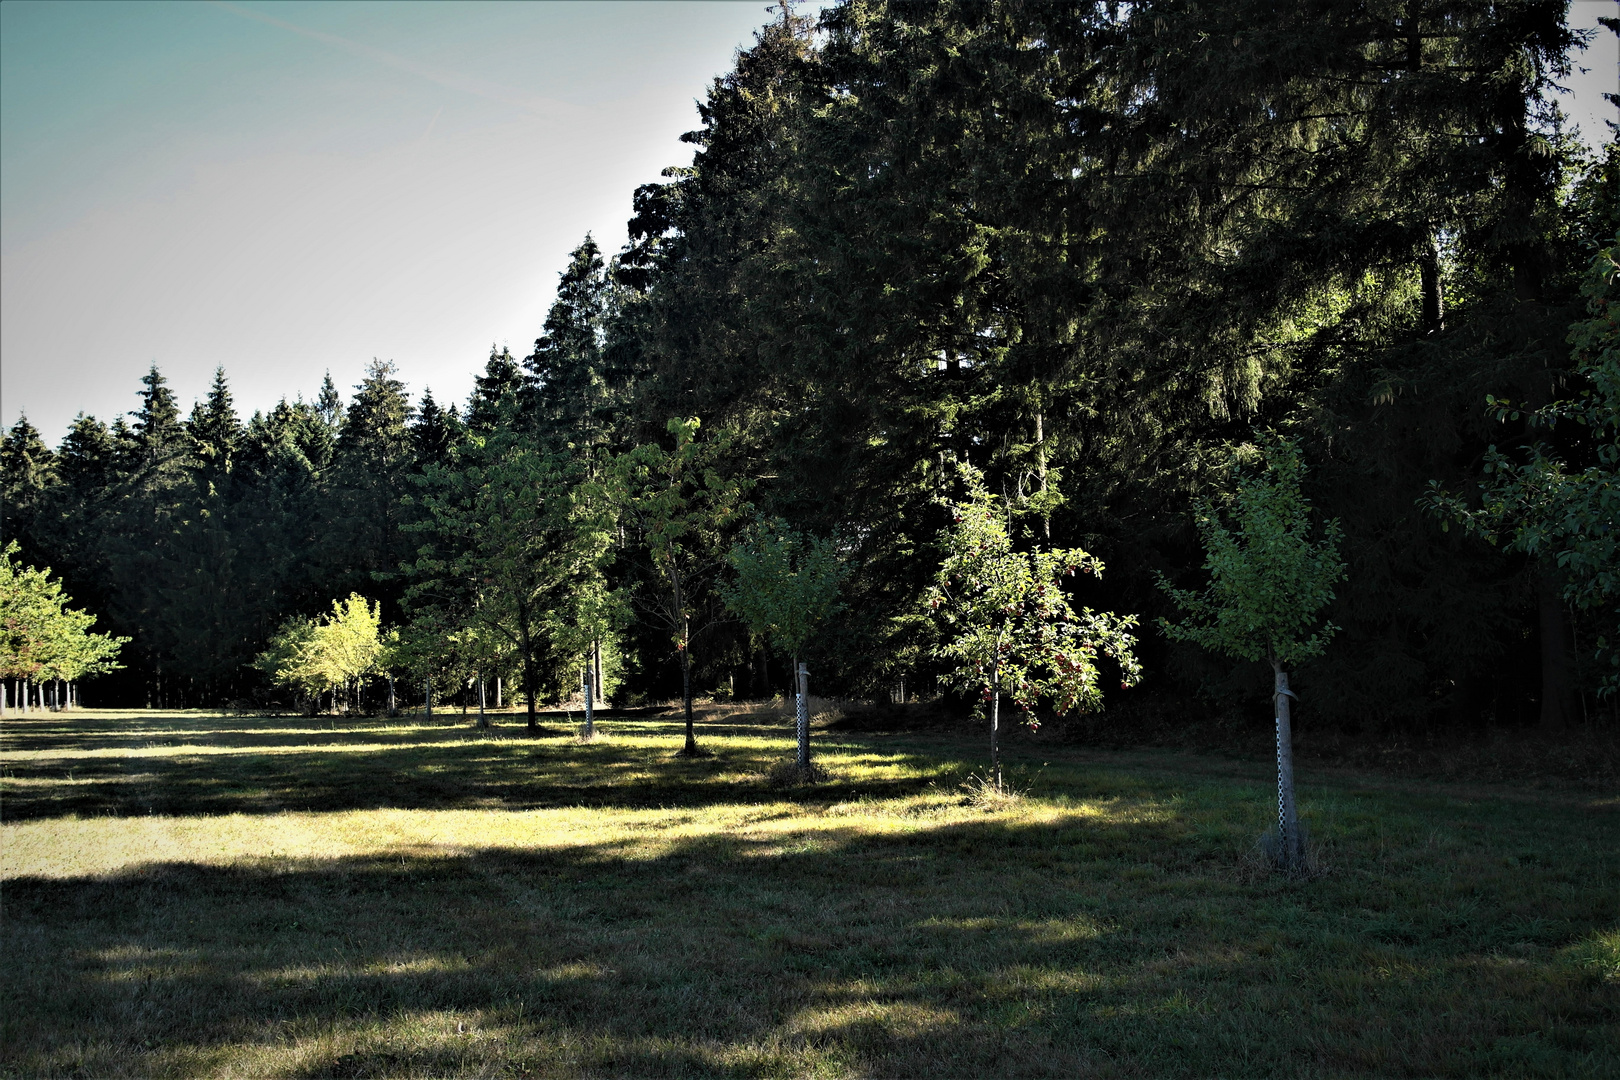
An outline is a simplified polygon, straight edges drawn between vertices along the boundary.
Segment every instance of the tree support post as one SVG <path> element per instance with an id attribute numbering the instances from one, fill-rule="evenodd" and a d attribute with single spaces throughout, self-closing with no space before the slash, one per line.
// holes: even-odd
<path id="1" fill-rule="evenodd" d="M 1303 868 L 1304 859 L 1295 801 L 1295 791 L 1291 739 L 1291 711 L 1290 700 L 1298 697 L 1289 688 L 1287 674 L 1277 661 L 1273 661 L 1275 676 L 1275 690 L 1274 694 L 1278 776 L 1279 860 L 1283 868 L 1291 873 Z"/>
<path id="2" fill-rule="evenodd" d="M 810 763 L 808 716 L 808 668 L 803 664 L 795 661 L 797 683 L 796 708 L 797 767 L 802 771 L 808 770 Z"/>
<path id="3" fill-rule="evenodd" d="M 991 747 L 993 779 L 995 790 L 998 794 L 1003 791 L 1002 771 L 999 755 L 999 657 L 992 665 Z"/>
<path id="4" fill-rule="evenodd" d="M 588 740 L 594 735 L 594 687 L 589 666 L 585 670 L 582 674 L 582 686 L 584 698 L 585 724 L 585 735 Z"/>

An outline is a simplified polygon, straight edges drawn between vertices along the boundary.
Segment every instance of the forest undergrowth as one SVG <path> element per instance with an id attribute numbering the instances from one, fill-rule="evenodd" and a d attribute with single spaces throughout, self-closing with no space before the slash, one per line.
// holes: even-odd
<path id="1" fill-rule="evenodd" d="M 4 1001 L 0 1003 L 0 1072 L 9 1076 L 805 1075 L 1243 1075 L 1608 1076 L 1620 1066 L 1620 801 L 1609 795 L 1394 780 L 1381 773 L 1300 766 L 1300 796 L 1320 874 L 1300 883 L 1256 870 L 1253 847 L 1274 813 L 1273 778 L 1259 762 L 1018 738 L 1003 747 L 1016 798 L 987 804 L 970 790 L 987 752 L 974 728 L 848 731 L 825 709 L 813 741 L 825 782 L 773 787 L 769 772 L 792 756 L 792 730 L 771 707 L 713 706 L 696 725 L 709 758 L 676 757 L 685 733 L 677 715 L 599 716 L 603 739 L 581 745 L 566 714 L 548 714 L 538 738 L 509 715 L 484 734 L 452 716 L 357 720 L 98 711 L 9 721 L 3 732 Z"/>

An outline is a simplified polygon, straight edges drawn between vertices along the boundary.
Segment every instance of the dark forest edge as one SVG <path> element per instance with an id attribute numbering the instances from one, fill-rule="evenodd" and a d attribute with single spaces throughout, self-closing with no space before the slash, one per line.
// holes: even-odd
<path id="1" fill-rule="evenodd" d="M 410 395 L 390 363 L 375 360 L 347 402 L 334 385 L 240 421 L 224 371 L 187 416 L 154 365 L 129 420 L 80 416 L 54 451 L 24 417 L 3 439 L 4 536 L 128 646 L 86 693 L 91 705 L 294 704 L 260 656 L 333 623 L 333 602 L 356 595 L 375 619 L 377 658 L 354 679 L 392 671 L 409 697 L 467 691 L 469 677 L 525 689 L 530 709 L 589 688 L 620 706 L 696 693 L 768 697 L 804 662 L 822 694 L 871 698 L 939 687 L 952 641 L 927 609 L 967 474 L 978 476 L 1020 551 L 1084 549 L 1109 567 L 1076 592 L 1087 607 L 1137 615 L 1144 627 L 1178 613 L 1159 583 L 1197 590 L 1208 578 L 1193 507 L 1230 495 L 1229 464 L 1275 433 L 1299 448 L 1310 506 L 1340 527 L 1346 571 L 1323 615 L 1338 634 L 1290 675 L 1313 720 L 1353 733 L 1529 727 L 1615 731 L 1617 370 L 1613 247 L 1620 222 L 1620 157 L 1613 142 L 1593 156 L 1562 131 L 1543 98 L 1572 41 L 1561 3 L 1328 5 L 1278 26 L 1267 5 L 837 4 L 814 21 L 784 12 L 701 103 L 694 163 L 636 191 L 627 247 L 608 259 L 589 237 L 575 250 L 532 352 L 494 349 L 463 406 Z M 792 640 L 734 613 L 735 558 L 772 535 L 833 546 L 842 567 L 838 613 Z M 1145 688 L 1263 715 L 1269 668 L 1145 630 L 1134 645 Z"/>

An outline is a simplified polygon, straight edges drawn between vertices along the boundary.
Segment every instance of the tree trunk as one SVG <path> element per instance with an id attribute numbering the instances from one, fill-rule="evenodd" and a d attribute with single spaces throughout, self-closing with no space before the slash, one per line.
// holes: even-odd
<path id="1" fill-rule="evenodd" d="M 1552 573 L 1542 570 L 1536 578 L 1540 636 L 1541 678 L 1541 700 L 1540 725 L 1543 731 L 1550 733 L 1562 733 L 1573 718 L 1569 650 L 1569 625 L 1559 582 Z"/>
<path id="2" fill-rule="evenodd" d="M 807 770 L 810 764 L 810 755 L 808 721 L 808 669 L 794 657 L 794 669 L 797 674 L 798 687 L 796 707 L 797 763 L 799 770 Z"/>
<path id="3" fill-rule="evenodd" d="M 584 695 L 585 729 L 585 735 L 588 740 L 594 735 L 594 684 L 589 664 L 586 669 L 583 673 L 582 683 Z"/>
<path id="4" fill-rule="evenodd" d="M 1422 298 L 1422 319 L 1426 333 L 1437 333 L 1443 326 L 1443 301 L 1438 250 L 1431 236 L 1420 261 L 1420 271 Z"/>
<path id="5" fill-rule="evenodd" d="M 593 639 L 591 664 L 596 698 L 603 701 L 603 691 L 601 671 L 601 641 Z"/>
<path id="6" fill-rule="evenodd" d="M 424 679 L 424 700 L 425 714 L 427 719 L 431 720 L 432 716 L 432 679 Z"/>
<path id="7" fill-rule="evenodd" d="M 522 672 L 523 691 L 526 699 L 526 724 L 528 733 L 533 736 L 538 734 L 537 700 L 538 678 L 535 643 L 531 634 L 530 610 L 527 604 L 519 602 L 519 642 L 523 667 Z"/>
<path id="8" fill-rule="evenodd" d="M 999 755 L 999 658 L 992 664 L 992 697 L 991 730 L 992 770 L 995 791 L 999 794 L 1003 789 L 1002 770 Z"/>
<path id="9" fill-rule="evenodd" d="M 391 673 L 387 677 L 388 686 L 387 713 L 389 717 L 393 717 L 397 715 L 396 698 L 394 678 Z"/>
<path id="10" fill-rule="evenodd" d="M 523 687 L 526 700 L 526 717 L 527 729 L 530 734 L 538 734 L 537 697 L 538 674 L 536 662 L 531 649 L 526 647 L 524 658 Z"/>
<path id="11" fill-rule="evenodd" d="M 1291 739 L 1291 700 L 1294 696 L 1288 687 L 1288 676 L 1277 661 L 1273 660 L 1277 766 L 1278 765 L 1279 861 L 1282 868 L 1291 874 L 1304 866 L 1304 855 L 1296 809 Z"/>
<path id="12" fill-rule="evenodd" d="M 1047 489 L 1047 454 L 1044 442 L 1044 415 L 1038 411 L 1034 415 L 1035 439 L 1037 454 L 1037 469 L 1040 492 L 1044 495 Z M 1051 539 L 1050 530 L 1050 513 L 1043 514 L 1042 521 L 1043 538 L 1049 544 Z"/>
<path id="13" fill-rule="evenodd" d="M 486 685 L 484 677 L 480 675 L 477 680 L 478 700 L 478 727 L 486 730 L 489 726 L 489 721 L 486 712 Z"/>
<path id="14" fill-rule="evenodd" d="M 503 697 L 502 693 L 503 687 L 503 682 L 502 677 L 497 676 L 495 680 L 495 698 L 494 707 L 498 710 L 503 707 Z"/>
<path id="15" fill-rule="evenodd" d="M 695 737 L 694 719 L 693 715 L 689 651 L 684 646 L 680 651 L 680 655 L 683 683 L 683 701 L 685 721 L 686 741 L 683 753 L 689 755 L 695 755 L 698 750 Z"/>

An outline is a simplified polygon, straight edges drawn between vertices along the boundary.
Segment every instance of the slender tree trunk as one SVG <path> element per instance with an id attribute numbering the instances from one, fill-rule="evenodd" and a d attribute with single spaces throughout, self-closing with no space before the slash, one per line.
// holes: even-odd
<path id="1" fill-rule="evenodd" d="M 1293 874 L 1304 866 L 1304 854 L 1296 807 L 1291 738 L 1291 701 L 1294 696 L 1289 688 L 1287 673 L 1282 670 L 1280 663 L 1273 659 L 1277 767 L 1278 771 L 1278 803 L 1280 848 L 1279 859 L 1283 869 Z"/>
<path id="2" fill-rule="evenodd" d="M 1420 262 L 1420 272 L 1422 296 L 1422 317 L 1425 331 L 1431 333 L 1437 332 L 1442 328 L 1444 313 L 1438 249 L 1431 235 Z"/>
<path id="3" fill-rule="evenodd" d="M 537 665 L 531 649 L 526 647 L 523 659 L 524 667 L 523 677 L 524 683 L 523 689 L 526 699 L 526 716 L 527 730 L 532 734 L 538 734 L 537 697 L 536 689 L 538 682 Z"/>
<path id="4" fill-rule="evenodd" d="M 432 679 L 424 679 L 424 700 L 425 716 L 429 721 L 432 717 Z"/>
<path id="5" fill-rule="evenodd" d="M 523 690 L 526 700 L 526 725 L 530 735 L 538 735 L 537 698 L 538 674 L 534 643 L 530 632 L 531 622 L 529 618 L 530 610 L 525 602 L 519 601 L 519 616 L 520 645 L 523 667 Z"/>
<path id="6" fill-rule="evenodd" d="M 502 677 L 497 676 L 495 680 L 495 698 L 494 707 L 498 710 L 503 707 L 503 682 Z"/>
<path id="7" fill-rule="evenodd" d="M 796 714 L 797 742 L 797 766 L 802 771 L 808 769 L 810 764 L 810 753 L 808 719 L 808 669 L 794 657 L 794 668 L 797 674 L 798 688 Z"/>
<path id="8" fill-rule="evenodd" d="M 992 698 L 991 731 L 992 768 L 995 791 L 999 794 L 1003 789 L 1002 769 L 999 754 L 999 658 L 992 663 Z"/>
<path id="9" fill-rule="evenodd" d="M 10 693 L 10 689 L 5 680 L 0 680 L 0 718 L 9 716 Z"/>
<path id="10" fill-rule="evenodd" d="M 683 683 L 683 700 L 685 721 L 686 743 L 682 753 L 695 756 L 698 750 L 695 738 L 695 732 L 692 699 L 689 650 L 683 647 L 680 651 L 680 655 Z"/>
<path id="11" fill-rule="evenodd" d="M 582 684 L 584 695 L 585 727 L 585 735 L 587 739 L 594 736 L 594 684 L 589 664 L 586 669 L 583 673 Z"/>
<path id="12" fill-rule="evenodd" d="M 390 672 L 387 677 L 388 689 L 387 708 L 388 716 L 393 717 L 397 715 L 396 696 L 394 678 Z"/>
<path id="13" fill-rule="evenodd" d="M 1543 570 L 1536 578 L 1540 636 L 1541 676 L 1541 700 L 1540 725 L 1543 731 L 1550 733 L 1563 733 L 1573 718 L 1569 650 L 1569 625 L 1559 582 L 1552 573 Z"/>
<path id="14" fill-rule="evenodd" d="M 1037 410 L 1034 417 L 1036 446 L 1037 450 L 1037 471 L 1040 493 L 1045 494 L 1047 487 L 1047 452 L 1044 443 L 1044 421 L 1043 414 Z M 1042 516 L 1043 537 L 1049 545 L 1051 539 L 1050 530 L 1050 513 Z"/>
<path id="15" fill-rule="evenodd" d="M 591 663 L 596 697 L 599 701 L 604 700 L 601 669 L 601 643 L 599 638 L 592 642 L 592 654 Z"/>
<path id="16" fill-rule="evenodd" d="M 486 730 L 489 726 L 489 721 L 486 712 L 486 683 L 484 678 L 481 674 L 477 679 L 478 701 L 478 727 Z"/>

